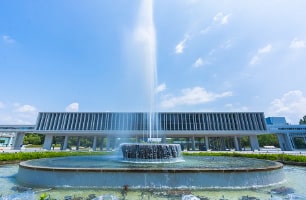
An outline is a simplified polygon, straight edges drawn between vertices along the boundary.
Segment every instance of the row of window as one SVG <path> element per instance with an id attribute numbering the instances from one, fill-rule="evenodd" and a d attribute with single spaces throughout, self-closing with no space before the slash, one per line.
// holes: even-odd
<path id="1" fill-rule="evenodd" d="M 34 126 L 0 126 L 0 130 L 33 130 L 34 128 Z"/>
<path id="2" fill-rule="evenodd" d="M 288 128 L 290 127 L 281 127 L 283 128 L 278 128 L 278 130 L 305 130 L 306 132 L 306 127 L 296 127 L 290 128 L 292 127 Z"/>
<path id="3" fill-rule="evenodd" d="M 39 113 L 36 128 L 36 130 L 164 130 L 168 131 L 181 130 L 193 130 L 191 131 L 202 130 L 267 130 L 263 113 L 156 113 L 152 114 L 146 113 L 112 113 L 108 112 L 102 113 L 70 113 Z"/>

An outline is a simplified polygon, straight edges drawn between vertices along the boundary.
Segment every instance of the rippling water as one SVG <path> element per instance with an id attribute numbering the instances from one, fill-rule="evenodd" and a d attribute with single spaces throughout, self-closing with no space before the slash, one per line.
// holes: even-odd
<path id="1" fill-rule="evenodd" d="M 242 199 L 243 196 L 256 197 L 259 199 L 288 199 L 291 195 L 286 193 L 292 193 L 297 197 L 291 199 L 306 199 L 306 191 L 305 187 L 306 173 L 306 167 L 284 166 L 283 171 L 285 175 L 286 179 L 284 182 L 270 187 L 245 189 L 233 189 L 235 190 L 227 189 L 208 189 L 196 190 L 191 188 L 189 189 L 175 190 L 163 189 L 148 190 L 144 189 L 139 190 L 126 188 L 127 192 L 123 189 L 97 189 L 93 188 L 89 189 L 77 189 L 67 188 L 61 189 L 39 188 L 32 188 L 36 193 L 37 200 L 43 191 L 44 191 L 52 197 L 59 200 L 64 198 L 65 196 L 80 197 L 86 199 L 89 195 L 94 194 L 97 196 L 102 195 L 111 194 L 119 199 L 130 199 L 134 200 L 141 199 L 147 200 L 164 199 L 182 199 L 182 194 L 192 194 L 199 197 L 211 199 L 222 199 L 223 197 L 226 199 Z M 4 196 L 5 195 L 13 194 L 18 192 L 13 190 L 17 184 L 15 176 L 18 170 L 18 165 L 5 165 L 0 167 L 0 194 Z M 297 198 L 299 194 L 300 198 Z"/>
<path id="2" fill-rule="evenodd" d="M 119 159 L 115 156 L 83 156 L 77 157 L 67 157 L 42 159 L 29 161 L 27 162 L 31 165 L 34 165 L 50 167 L 82 168 L 177 168 L 175 169 L 184 168 L 208 168 L 225 169 L 248 168 L 255 168 L 272 166 L 276 163 L 265 160 L 254 159 L 234 157 L 212 156 L 188 156 L 176 162 L 146 163 L 138 163 L 124 162 Z"/>

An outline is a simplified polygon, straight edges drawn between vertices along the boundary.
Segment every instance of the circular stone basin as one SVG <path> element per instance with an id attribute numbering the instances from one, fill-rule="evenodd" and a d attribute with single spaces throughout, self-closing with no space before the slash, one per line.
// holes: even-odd
<path id="1" fill-rule="evenodd" d="M 142 163 L 122 162 L 122 159 L 114 156 L 76 156 L 74 157 L 66 157 L 42 159 L 20 162 L 17 178 L 18 182 L 25 185 L 35 187 L 81 187 L 114 188 L 121 188 L 124 186 L 131 188 L 211 188 L 240 188 L 261 187 L 280 183 L 285 179 L 281 169 L 283 165 L 277 162 L 262 160 L 245 158 L 214 156 L 204 157 L 206 156 L 190 156 L 184 157 L 182 162 Z"/>

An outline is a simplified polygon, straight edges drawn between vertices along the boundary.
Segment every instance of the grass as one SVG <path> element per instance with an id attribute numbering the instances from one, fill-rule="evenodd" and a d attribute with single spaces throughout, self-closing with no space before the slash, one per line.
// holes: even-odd
<path id="1" fill-rule="evenodd" d="M 27 152 L 7 153 L 0 153 L 0 162 L 11 161 L 20 161 L 36 159 L 43 158 L 60 157 L 71 156 L 90 155 L 101 155 L 110 154 L 106 152 L 90 152 L 74 151 L 76 152 L 70 151 L 69 152 L 63 151 L 40 151 L 38 152 Z"/>
<path id="2" fill-rule="evenodd" d="M 42 148 L 42 145 L 37 145 L 29 144 L 24 146 L 26 148 Z"/>
<path id="3" fill-rule="evenodd" d="M 249 153 L 229 152 L 193 152 L 191 153 L 187 152 L 183 152 L 183 155 L 188 156 L 221 156 L 240 157 L 244 157 L 269 160 L 276 161 L 278 161 L 286 163 L 286 162 L 305 163 L 306 165 L 306 156 L 304 155 L 291 155 L 282 153 L 278 154 L 260 153 Z"/>

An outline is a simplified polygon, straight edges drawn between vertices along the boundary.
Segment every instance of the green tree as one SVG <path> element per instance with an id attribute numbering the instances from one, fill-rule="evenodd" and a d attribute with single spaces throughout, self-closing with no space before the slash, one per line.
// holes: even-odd
<path id="1" fill-rule="evenodd" d="M 262 135 L 258 135 L 258 140 L 259 144 L 261 147 L 266 146 L 272 146 L 279 147 L 279 142 L 276 134 L 266 134 Z"/>
<path id="2" fill-rule="evenodd" d="M 297 149 L 306 149 L 306 143 L 305 145 L 304 139 L 299 137 L 300 138 L 294 138 L 294 142 Z"/>
<path id="3" fill-rule="evenodd" d="M 300 118 L 299 124 L 306 124 L 306 114 L 301 120 Z"/>
<path id="4" fill-rule="evenodd" d="M 44 136 L 42 135 L 37 134 L 33 133 L 29 133 L 25 135 L 23 144 L 30 144 L 37 145 L 41 145 L 44 139 Z"/>

